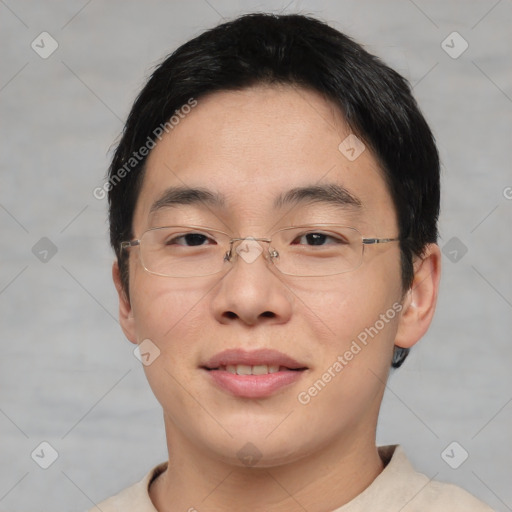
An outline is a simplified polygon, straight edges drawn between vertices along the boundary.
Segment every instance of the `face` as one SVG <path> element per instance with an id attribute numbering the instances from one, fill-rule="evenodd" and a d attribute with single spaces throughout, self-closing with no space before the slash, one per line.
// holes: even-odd
<path id="1" fill-rule="evenodd" d="M 145 369 L 150 386 L 163 408 L 169 437 L 202 453 L 239 466 L 247 455 L 260 457 L 259 466 L 274 466 L 343 446 L 348 447 L 373 436 L 384 385 L 390 365 L 394 342 L 403 315 L 399 244 L 385 243 L 365 247 L 362 264 L 351 272 L 325 277 L 293 277 L 278 272 L 262 254 L 251 263 L 238 256 L 220 274 L 188 278 L 160 277 L 143 270 L 138 247 L 130 249 L 129 269 L 130 303 L 121 298 L 121 323 L 128 338 L 136 344 L 149 339 L 161 352 Z M 199 100 L 197 106 L 151 151 L 132 225 L 137 239 L 149 228 L 172 225 L 200 225 L 229 233 L 233 237 L 265 237 L 280 227 L 328 222 L 357 228 L 364 237 L 397 237 L 398 231 L 394 206 L 375 158 L 367 148 L 355 160 L 347 158 L 338 146 L 351 133 L 338 110 L 317 94 L 300 88 L 259 86 L 241 91 L 216 93 Z M 293 188 L 339 186 L 360 205 L 305 194 L 296 202 L 275 202 Z M 185 204 L 162 202 L 171 187 L 204 188 L 223 201 L 189 201 Z M 265 364 L 281 366 L 275 375 L 231 375 L 226 366 L 239 363 L 266 374 Z"/>

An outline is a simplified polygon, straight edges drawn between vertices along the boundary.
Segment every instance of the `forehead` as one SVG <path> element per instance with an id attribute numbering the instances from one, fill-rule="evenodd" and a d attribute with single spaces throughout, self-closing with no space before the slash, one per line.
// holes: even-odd
<path id="1" fill-rule="evenodd" d="M 338 185 L 361 203 L 361 215 L 368 217 L 383 209 L 393 221 L 393 207 L 379 166 L 370 151 L 366 148 L 355 160 L 342 143 L 351 133 L 338 107 L 315 92 L 290 86 L 258 86 L 238 91 L 221 91 L 199 99 L 196 107 L 159 141 L 148 157 L 144 179 L 134 218 L 134 229 L 143 228 L 169 188 L 205 188 L 223 199 L 211 206 L 228 215 L 234 215 L 256 225 L 266 223 L 265 216 L 274 216 L 276 208 L 286 206 L 281 200 L 292 189 Z"/>

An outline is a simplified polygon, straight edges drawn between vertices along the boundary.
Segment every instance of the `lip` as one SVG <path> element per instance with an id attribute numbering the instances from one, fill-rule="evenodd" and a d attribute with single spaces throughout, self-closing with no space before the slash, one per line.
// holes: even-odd
<path id="1" fill-rule="evenodd" d="M 301 379 L 308 367 L 287 355 L 272 349 L 261 349 L 253 351 L 247 351 L 239 349 L 229 349 L 214 356 L 200 367 L 216 386 L 234 396 L 245 398 L 263 398 L 268 397 L 287 386 L 291 385 Z M 240 375 L 231 373 L 222 368 L 228 365 L 242 365 L 255 366 L 259 365 L 280 366 L 279 371 L 262 375 Z"/>

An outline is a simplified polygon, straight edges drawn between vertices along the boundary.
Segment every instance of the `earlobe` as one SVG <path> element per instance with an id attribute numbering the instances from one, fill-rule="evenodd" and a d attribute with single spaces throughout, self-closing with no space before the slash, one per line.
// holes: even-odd
<path id="1" fill-rule="evenodd" d="M 135 335 L 135 327 L 133 315 L 133 312 L 130 301 L 124 288 L 122 283 L 119 266 L 117 261 L 114 261 L 112 268 L 112 275 L 119 299 L 119 322 L 124 333 L 128 340 L 135 344 L 137 343 L 137 339 Z"/>
<path id="2" fill-rule="evenodd" d="M 441 267 L 441 253 L 437 244 L 429 244 L 423 256 L 414 262 L 414 278 L 411 287 L 404 296 L 403 307 L 395 341 L 396 347 L 409 348 L 419 341 L 429 328 L 434 314 L 438 295 Z"/>

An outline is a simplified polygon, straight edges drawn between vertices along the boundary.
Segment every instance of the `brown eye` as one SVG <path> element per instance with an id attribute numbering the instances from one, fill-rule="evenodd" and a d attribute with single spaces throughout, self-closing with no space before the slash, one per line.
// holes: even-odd
<path id="1" fill-rule="evenodd" d="M 190 247 L 195 247 L 205 245 L 207 245 L 204 243 L 210 241 L 215 242 L 207 236 L 203 234 L 199 233 L 186 233 L 169 239 L 166 241 L 166 245 L 180 245 Z"/>
<path id="2" fill-rule="evenodd" d="M 296 238 L 292 243 L 295 244 L 301 244 L 309 246 L 320 246 L 336 244 L 344 244 L 348 243 L 344 238 L 338 237 L 319 232 L 311 232 L 302 235 Z"/>

